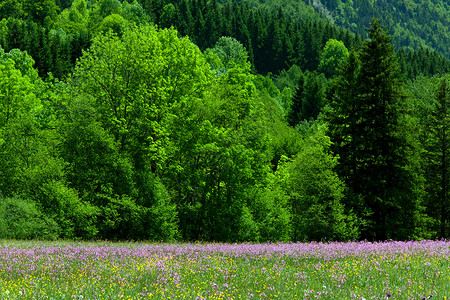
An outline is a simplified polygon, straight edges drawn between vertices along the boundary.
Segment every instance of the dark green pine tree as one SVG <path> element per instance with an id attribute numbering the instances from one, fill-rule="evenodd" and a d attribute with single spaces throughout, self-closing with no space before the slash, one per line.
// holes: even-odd
<path id="1" fill-rule="evenodd" d="M 305 79 L 304 75 L 302 74 L 297 85 L 297 88 L 293 97 L 291 107 L 288 113 L 287 118 L 288 124 L 293 127 L 295 127 L 301 120 L 301 114 L 303 98 Z"/>
<path id="2" fill-rule="evenodd" d="M 267 29 L 264 25 L 265 20 L 263 19 L 264 17 L 261 12 L 262 11 L 258 11 L 251 14 L 249 32 L 250 30 L 250 36 L 252 43 L 253 52 L 254 58 L 254 64 L 257 71 L 263 72 L 266 63 L 265 56 L 265 47 L 268 34 L 267 33 Z"/>
<path id="3" fill-rule="evenodd" d="M 45 24 L 44 20 L 48 17 L 52 19 L 55 19 L 60 8 L 56 5 L 55 0 L 24 0 L 23 2 L 24 10 L 28 17 L 34 21 L 41 25 Z"/>
<path id="4" fill-rule="evenodd" d="M 39 37 L 39 45 L 42 45 L 41 46 L 37 55 L 35 59 L 36 61 L 36 66 L 38 69 L 39 75 L 43 78 L 45 78 L 48 74 L 48 72 L 51 72 L 52 66 L 52 55 L 50 47 L 50 41 L 48 35 L 43 27 L 39 27 L 42 28 L 38 31 Z"/>
<path id="5" fill-rule="evenodd" d="M 179 12 L 178 18 L 179 18 L 177 29 L 179 30 L 180 34 L 184 35 L 193 36 L 194 31 L 194 27 L 195 21 L 193 15 L 192 17 L 191 7 L 189 1 L 185 0 L 181 0 L 177 7 L 177 12 Z"/>
<path id="6" fill-rule="evenodd" d="M 355 88 L 357 85 L 357 78 L 360 68 L 360 62 L 357 53 L 351 50 L 347 63 L 340 68 L 340 74 L 333 84 L 334 93 L 332 96 L 331 109 L 326 112 L 325 117 L 328 118 L 329 128 L 329 135 L 333 141 L 334 151 L 340 158 L 340 162 L 337 169 L 340 176 L 350 188 L 355 185 L 355 175 L 357 171 L 358 151 L 358 146 L 362 141 L 356 138 L 356 125 L 360 117 L 360 103 L 357 90 Z M 348 193 L 345 202 L 347 208 L 351 209 L 360 216 L 365 215 L 365 209 L 360 197 Z"/>
<path id="7" fill-rule="evenodd" d="M 436 220 L 438 236 L 446 239 L 449 235 L 449 219 L 450 193 L 450 90 L 446 80 L 444 78 L 436 95 L 436 106 L 432 113 L 428 126 L 428 132 L 425 150 L 427 163 L 426 171 L 427 187 L 429 197 L 426 204 L 428 215 Z"/>
<path id="8" fill-rule="evenodd" d="M 209 29 L 208 30 L 207 34 L 208 33 L 205 37 L 205 45 L 214 45 L 217 41 L 219 37 L 218 32 L 219 28 L 218 19 L 218 14 L 217 1 L 210 1 L 212 2 L 208 2 L 206 10 L 205 19 L 205 28 Z"/>
<path id="9" fill-rule="evenodd" d="M 74 33 L 72 36 L 70 48 L 70 56 L 72 60 L 72 65 L 75 65 L 77 59 L 82 56 L 82 52 L 88 48 L 91 44 L 92 37 L 91 36 L 90 32 L 86 30 L 81 30 L 79 31 Z"/>
<path id="10" fill-rule="evenodd" d="M 56 31 L 51 35 L 49 37 L 50 47 L 52 60 L 51 71 L 56 78 L 62 78 L 68 74 L 70 70 L 71 66 L 71 42 L 65 35 L 63 31 Z"/>
<path id="11" fill-rule="evenodd" d="M 301 114 L 301 120 L 314 120 L 317 118 L 323 107 L 325 102 L 325 91 L 326 79 L 323 74 L 318 75 L 315 71 L 311 73 L 309 73 L 306 81 L 304 85 Z"/>
<path id="12" fill-rule="evenodd" d="M 206 23 L 204 19 L 203 13 L 204 7 L 203 10 L 200 3 L 198 3 L 198 4 L 194 6 L 195 11 L 194 12 L 195 15 L 194 20 L 194 27 L 193 34 L 195 34 L 194 43 L 201 49 L 206 49 L 209 45 L 207 44 L 208 30 L 211 30 L 206 27 Z"/>
<path id="13" fill-rule="evenodd" d="M 320 42 L 321 40 L 321 32 L 319 32 L 319 26 L 315 23 L 305 23 L 302 27 L 302 34 L 304 46 L 304 53 L 301 53 L 304 60 L 304 63 L 299 66 L 310 71 L 316 70 L 319 64 L 319 57 L 321 52 L 322 46 Z"/>
<path id="14" fill-rule="evenodd" d="M 24 49 L 25 44 L 26 40 L 25 39 L 25 35 L 26 29 L 25 22 L 19 19 L 16 19 L 10 18 L 8 19 L 7 20 L 7 25 L 8 29 L 6 35 L 5 43 L 4 48 L 5 52 L 9 52 L 11 50 L 15 48 L 20 49 Z"/>
<path id="15" fill-rule="evenodd" d="M 361 216 L 363 224 L 368 225 L 363 229 L 362 237 L 373 240 L 398 239 L 406 239 L 415 237 L 417 220 L 419 214 L 420 204 L 413 193 L 412 177 L 405 167 L 407 165 L 406 150 L 407 145 L 399 130 L 399 118 L 403 98 L 401 75 L 392 43 L 385 30 L 374 20 L 369 31 L 369 39 L 365 42 L 360 54 L 361 67 L 354 86 L 348 86 L 349 91 L 341 91 L 343 95 L 350 94 L 349 98 L 345 97 L 340 101 L 355 101 L 354 105 L 350 103 L 346 105 L 348 110 L 356 108 L 357 114 L 345 120 L 340 116 L 338 108 L 331 112 L 330 127 L 332 132 L 339 132 L 339 127 L 348 127 L 348 137 L 338 145 L 340 154 L 347 147 L 346 151 L 354 152 L 340 158 L 344 167 L 340 171 L 341 178 L 345 180 L 352 194 L 363 200 L 364 208 L 354 206 L 354 210 L 365 211 Z M 350 116 L 352 112 L 346 110 L 345 115 Z M 356 89 L 352 96 L 351 89 Z"/>

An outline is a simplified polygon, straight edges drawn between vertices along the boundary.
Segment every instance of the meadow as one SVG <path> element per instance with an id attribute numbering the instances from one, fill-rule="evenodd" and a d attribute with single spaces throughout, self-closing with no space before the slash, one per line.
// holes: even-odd
<path id="1" fill-rule="evenodd" d="M 318 243 L 217 244 L 194 243 L 190 244 L 140 243 L 11 241 L 3 240 L 0 244 L 0 299 L 246 299 L 430 299 L 447 299 L 450 294 L 450 242 L 442 241 L 378 242 Z"/>

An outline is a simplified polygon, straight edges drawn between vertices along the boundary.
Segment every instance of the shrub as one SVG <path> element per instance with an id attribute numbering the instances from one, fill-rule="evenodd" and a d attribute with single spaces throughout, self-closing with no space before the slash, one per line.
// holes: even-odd
<path id="1" fill-rule="evenodd" d="M 14 197 L 0 197 L 0 238 L 9 239 L 55 239 L 59 230 L 59 227 L 53 219 L 49 218 L 42 213 L 34 202 L 30 200 L 26 200 L 16 196 Z"/>

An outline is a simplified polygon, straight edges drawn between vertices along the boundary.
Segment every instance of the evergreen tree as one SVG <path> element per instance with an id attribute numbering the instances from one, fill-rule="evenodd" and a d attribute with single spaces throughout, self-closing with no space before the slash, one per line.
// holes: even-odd
<path id="1" fill-rule="evenodd" d="M 355 175 L 359 152 L 357 150 L 358 145 L 362 141 L 356 137 L 355 126 L 349 126 L 349 124 L 357 124 L 360 117 L 359 101 L 357 92 L 355 88 L 360 68 L 360 63 L 359 58 L 356 52 L 351 51 L 347 63 L 340 68 L 340 75 L 334 82 L 335 93 L 331 105 L 331 111 L 327 111 L 326 117 L 332 117 L 329 121 L 329 134 L 334 142 L 335 152 L 339 154 L 340 158 L 340 162 L 337 167 L 341 178 L 345 180 L 347 185 L 351 187 L 354 186 Z M 363 203 L 360 202 L 360 198 L 347 195 L 346 203 L 349 208 L 354 208 L 359 215 L 364 215 L 364 210 Z"/>
<path id="2" fill-rule="evenodd" d="M 351 152 L 347 155 L 340 158 L 344 168 L 340 168 L 340 174 L 354 194 L 361 196 L 368 211 L 359 215 L 368 226 L 363 232 L 363 237 L 369 239 L 384 240 L 388 238 L 401 239 L 410 238 L 414 236 L 419 207 L 418 200 L 413 196 L 411 177 L 405 167 L 407 163 L 405 154 L 406 142 L 399 133 L 399 119 L 403 96 L 401 76 L 393 46 L 385 30 L 374 20 L 369 31 L 369 37 L 360 53 L 361 69 L 356 78 L 354 86 L 344 84 L 340 93 L 344 97 L 338 100 L 349 103 L 338 105 L 331 113 L 330 127 L 333 137 L 337 142 L 336 133 L 343 130 L 347 131 L 346 137 L 337 144 L 339 154 Z M 345 118 L 338 113 L 344 109 Z M 349 110 L 354 110 L 355 116 Z M 356 93 L 352 94 L 352 88 Z"/>
<path id="3" fill-rule="evenodd" d="M 427 180 L 428 196 L 427 211 L 430 216 L 434 218 L 439 226 L 437 231 L 440 237 L 444 238 L 448 237 L 449 229 L 449 224 L 448 207 L 450 204 L 450 139 L 450 91 L 445 78 L 442 82 L 436 95 L 436 106 L 432 113 L 428 126 L 428 137 L 425 148 L 426 152 L 427 166 Z"/>
<path id="4" fill-rule="evenodd" d="M 303 100 L 304 86 L 305 82 L 305 78 L 303 74 L 301 74 L 301 76 L 298 82 L 292 102 L 291 107 L 288 113 L 287 120 L 290 126 L 296 127 L 295 126 L 301 121 L 301 113 Z"/>
<path id="5" fill-rule="evenodd" d="M 55 19 L 57 15 L 59 9 L 54 0 L 24 0 L 23 4 L 26 15 L 34 21 L 41 25 L 44 25 L 44 20 L 48 17 L 52 19 Z"/>
<path id="6" fill-rule="evenodd" d="M 303 94 L 301 116 L 301 120 L 307 120 L 307 121 L 316 119 L 325 103 L 325 92 L 326 80 L 323 74 L 317 74 L 316 72 L 308 73 L 308 76 L 304 86 L 304 90 Z"/>

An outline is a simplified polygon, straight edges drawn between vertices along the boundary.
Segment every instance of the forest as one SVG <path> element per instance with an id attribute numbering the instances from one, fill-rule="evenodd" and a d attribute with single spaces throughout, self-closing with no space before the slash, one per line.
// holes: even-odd
<path id="1" fill-rule="evenodd" d="M 448 5 L 443 1 L 403 0 L 394 5 L 386 1 L 288 1 L 281 7 L 276 1 L 160 0 L 1 0 L 0 4 L 0 238 L 29 239 L 48 239 L 254 242 L 281 241 L 417 240 L 449 238 L 450 232 L 450 65 L 448 49 Z M 365 8 L 368 2 L 375 12 L 381 6 L 393 13 L 381 17 Z"/>

